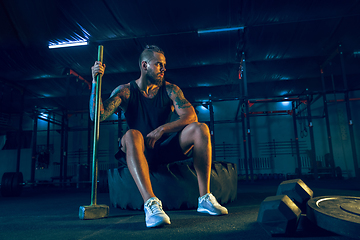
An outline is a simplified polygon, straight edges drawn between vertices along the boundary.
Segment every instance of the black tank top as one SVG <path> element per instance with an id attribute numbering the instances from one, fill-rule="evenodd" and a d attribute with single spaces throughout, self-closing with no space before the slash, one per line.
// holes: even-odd
<path id="1" fill-rule="evenodd" d="M 138 86 L 134 80 L 130 84 L 130 96 L 126 112 L 124 113 L 126 118 L 127 123 L 130 129 L 134 129 L 139 130 L 145 138 L 148 133 L 160 126 L 170 121 L 172 110 L 172 101 L 167 94 L 166 89 L 165 83 L 159 88 L 158 92 L 155 97 L 151 99 L 146 97 L 142 95 Z"/>

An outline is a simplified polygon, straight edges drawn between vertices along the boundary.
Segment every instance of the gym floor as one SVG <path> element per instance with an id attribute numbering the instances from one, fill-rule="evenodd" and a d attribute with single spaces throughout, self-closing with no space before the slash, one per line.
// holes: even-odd
<path id="1" fill-rule="evenodd" d="M 275 180 L 269 181 L 258 181 L 254 183 L 239 182 L 237 200 L 225 205 L 229 211 L 229 215 L 223 216 L 210 216 L 197 213 L 195 209 L 189 210 L 176 210 L 166 211 L 170 217 L 172 224 L 161 228 L 146 228 L 143 211 L 123 210 L 111 207 L 108 193 L 99 193 L 97 203 L 110 205 L 110 214 L 108 218 L 93 220 L 79 220 L 78 215 L 79 206 L 90 205 L 91 194 L 89 189 L 63 188 L 57 187 L 25 188 L 21 197 L 11 198 L 0 197 L 0 240 L 30 239 L 43 240 L 100 239 L 202 239 L 267 239 L 278 240 L 297 239 L 312 240 L 329 239 L 338 240 L 353 239 L 320 229 L 312 231 L 297 231 L 293 237 L 272 237 L 256 222 L 260 204 L 266 197 L 276 195 L 276 190 L 281 181 Z M 337 195 L 360 197 L 360 184 L 354 180 L 330 180 L 303 180 L 314 192 L 314 196 Z"/>

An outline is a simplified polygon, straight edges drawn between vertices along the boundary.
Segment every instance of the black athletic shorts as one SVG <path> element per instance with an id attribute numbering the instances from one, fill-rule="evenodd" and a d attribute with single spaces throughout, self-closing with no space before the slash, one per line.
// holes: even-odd
<path id="1" fill-rule="evenodd" d="M 155 149 L 145 148 L 145 155 L 150 169 L 156 168 L 156 166 L 184 160 L 189 158 L 189 154 L 185 155 L 182 150 L 180 146 L 179 140 L 179 136 L 180 132 L 176 132 L 169 135 L 164 136 L 157 141 L 154 148 Z M 126 165 L 126 154 L 122 151 L 120 146 L 119 150 L 114 157 L 119 160 L 121 165 Z"/>

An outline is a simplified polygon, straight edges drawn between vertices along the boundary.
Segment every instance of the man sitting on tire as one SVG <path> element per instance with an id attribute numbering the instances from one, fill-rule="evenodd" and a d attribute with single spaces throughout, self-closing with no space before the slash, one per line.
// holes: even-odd
<path id="1" fill-rule="evenodd" d="M 219 204 L 216 199 L 210 192 L 210 186 L 211 158 L 212 152 L 209 129 L 206 124 L 198 122 L 197 116 L 193 107 L 184 96 L 180 88 L 174 84 L 164 81 L 164 74 L 166 70 L 166 60 L 163 52 L 159 47 L 152 45 L 145 48 L 139 59 L 141 74 L 139 78 L 126 84 L 120 85 L 114 89 L 110 97 L 104 102 L 100 101 L 100 121 L 104 120 L 111 115 L 120 107 L 124 112 L 129 129 L 121 139 L 121 153 L 126 155 L 126 163 L 144 201 L 145 218 L 147 227 L 155 227 L 170 224 L 170 217 L 163 211 L 161 202 L 154 194 L 150 180 L 149 169 L 159 164 L 165 164 L 186 159 L 186 155 L 191 149 L 198 181 L 200 196 L 198 200 L 198 212 L 207 213 L 213 215 L 220 215 L 227 214 L 228 210 Z M 96 74 L 104 74 L 106 64 L 96 61 L 92 69 L 93 84 L 90 100 L 90 118 L 94 118 L 96 83 Z M 170 115 L 175 110 L 179 117 L 177 121 L 169 122 Z"/>

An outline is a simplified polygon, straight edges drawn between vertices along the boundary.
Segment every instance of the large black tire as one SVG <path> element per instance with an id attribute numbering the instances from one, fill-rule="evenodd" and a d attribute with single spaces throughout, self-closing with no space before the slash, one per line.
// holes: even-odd
<path id="1" fill-rule="evenodd" d="M 197 200 L 199 196 L 199 191 L 196 173 L 194 169 L 192 159 L 184 161 L 172 163 L 159 167 L 157 171 L 150 172 L 150 176 L 154 192 L 158 198 L 162 201 L 164 209 L 192 209 L 197 207 Z M 143 209 L 143 200 L 131 175 L 127 167 L 121 167 L 123 168 L 109 169 L 108 175 L 109 191 L 111 204 L 115 207 L 123 209 Z M 210 188 L 212 193 L 217 199 L 220 204 L 224 204 L 236 200 L 237 190 L 237 169 L 236 164 L 225 162 L 213 162 L 211 172 Z"/>

